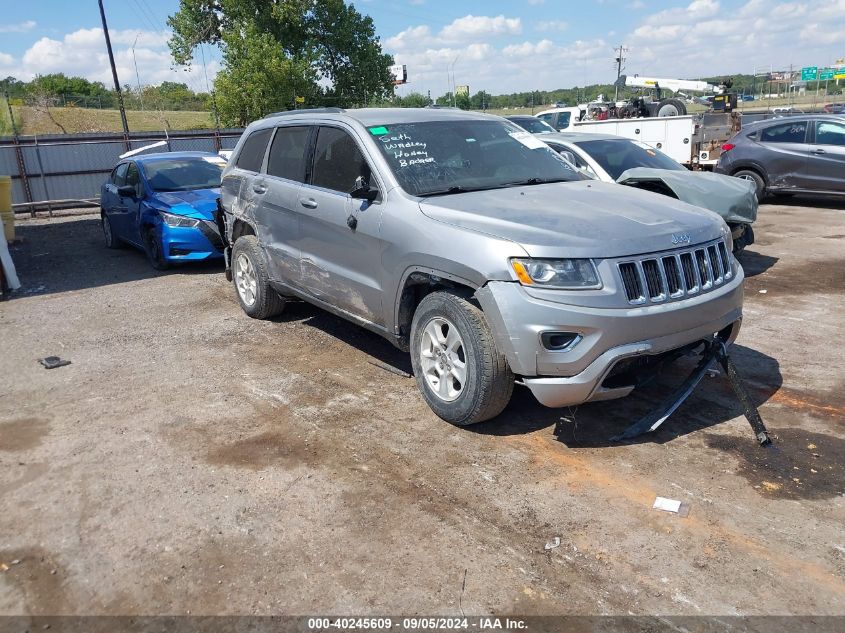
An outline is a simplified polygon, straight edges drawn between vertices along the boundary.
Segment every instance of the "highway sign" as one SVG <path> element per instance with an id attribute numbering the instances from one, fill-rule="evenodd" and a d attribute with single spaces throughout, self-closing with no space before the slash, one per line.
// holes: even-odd
<path id="1" fill-rule="evenodd" d="M 818 79 L 821 81 L 825 81 L 829 80 L 834 79 L 835 74 L 835 70 L 832 68 L 825 68 L 820 71 Z"/>
<path id="2" fill-rule="evenodd" d="M 806 67 L 802 68 L 801 73 L 801 81 L 812 81 L 817 79 L 818 73 L 818 67 L 815 66 L 811 67 Z"/>

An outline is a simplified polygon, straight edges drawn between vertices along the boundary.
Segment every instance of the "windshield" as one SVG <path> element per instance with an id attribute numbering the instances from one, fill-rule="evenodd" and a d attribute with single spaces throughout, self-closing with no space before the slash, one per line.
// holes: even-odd
<path id="1" fill-rule="evenodd" d="M 548 124 L 547 122 L 535 117 L 521 117 L 518 118 L 507 119 L 518 125 L 529 132 L 536 134 L 539 133 L 551 133 L 556 132 L 555 128 Z"/>
<path id="2" fill-rule="evenodd" d="M 221 176 L 225 162 L 220 157 L 209 156 L 207 157 L 169 158 L 144 162 L 143 167 L 149 184 L 153 191 L 159 192 L 214 188 L 220 187 L 221 181 Z"/>
<path id="3" fill-rule="evenodd" d="M 387 126 L 373 126 L 368 128 L 402 188 L 410 194 L 421 196 L 458 193 L 511 186 L 578 180 L 578 174 L 549 147 L 529 133 L 503 120 L 457 120 L 398 124 Z"/>
<path id="4" fill-rule="evenodd" d="M 575 143 L 590 156 L 616 181 L 626 170 L 637 167 L 643 167 L 667 170 L 683 171 L 687 169 L 659 151 L 644 144 L 626 139 L 609 139 L 605 140 L 580 141 Z"/>

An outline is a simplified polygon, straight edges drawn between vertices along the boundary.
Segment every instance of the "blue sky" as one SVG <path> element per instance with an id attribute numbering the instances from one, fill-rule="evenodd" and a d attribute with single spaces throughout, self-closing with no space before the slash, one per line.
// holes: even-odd
<path id="1" fill-rule="evenodd" d="M 359 10 L 372 15 L 386 52 L 407 65 L 411 83 L 399 91 L 419 90 L 437 95 L 448 90 L 451 72 L 456 83 L 495 93 L 565 87 L 613 80 L 613 47 L 623 42 L 628 48 L 628 72 L 656 76 L 689 78 L 804 65 L 825 65 L 845 56 L 845 0 L 679 0 L 526 0 L 522 2 L 447 0 L 365 0 L 355 3 Z M 66 72 L 110 83 L 96 0 L 76 0 L 71 8 L 66 0 L 40 0 L 36 2 L 3 2 L 4 17 L 0 27 L 0 74 L 27 79 L 39 73 Z M 212 48 L 205 48 L 207 66 L 197 65 L 191 72 L 172 68 L 166 45 L 166 17 L 178 9 L 178 0 L 106 0 L 105 4 L 122 83 L 154 84 L 166 80 L 184 81 L 197 90 L 205 89 L 207 72 L 211 81 L 219 68 L 219 53 Z"/>

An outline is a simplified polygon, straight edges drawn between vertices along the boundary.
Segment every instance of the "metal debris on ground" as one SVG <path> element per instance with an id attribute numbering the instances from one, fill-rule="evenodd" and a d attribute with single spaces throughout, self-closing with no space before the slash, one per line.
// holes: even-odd
<path id="1" fill-rule="evenodd" d="M 44 358 L 38 359 L 38 362 L 43 365 L 47 369 L 52 369 L 72 364 L 71 361 L 63 359 L 57 356 L 49 356 Z"/>
<path id="2" fill-rule="evenodd" d="M 671 513 L 677 514 L 682 517 L 688 516 L 690 508 L 689 504 L 680 501 L 657 496 L 653 505 L 653 509 L 655 509 Z"/>
<path id="3" fill-rule="evenodd" d="M 560 537 L 553 537 L 555 538 L 551 541 L 546 543 L 545 546 L 545 550 L 551 550 L 559 547 L 561 543 Z"/>
<path id="4" fill-rule="evenodd" d="M 399 376 L 407 378 L 411 378 L 412 374 L 409 373 L 385 363 L 378 361 L 372 360 L 368 360 L 368 363 L 374 366 Z"/>

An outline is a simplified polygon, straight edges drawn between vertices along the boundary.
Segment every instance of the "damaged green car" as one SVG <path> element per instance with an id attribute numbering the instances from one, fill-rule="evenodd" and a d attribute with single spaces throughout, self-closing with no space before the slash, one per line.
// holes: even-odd
<path id="1" fill-rule="evenodd" d="M 572 132 L 567 133 L 544 134 L 537 137 L 558 152 L 586 176 L 605 182 L 613 182 L 666 195 L 690 204 L 702 207 L 719 214 L 731 229 L 735 255 L 739 255 L 745 247 L 754 242 L 753 223 L 757 218 L 758 202 L 753 183 L 739 179 L 703 171 L 691 171 L 659 151 L 644 143 L 619 136 Z"/>

